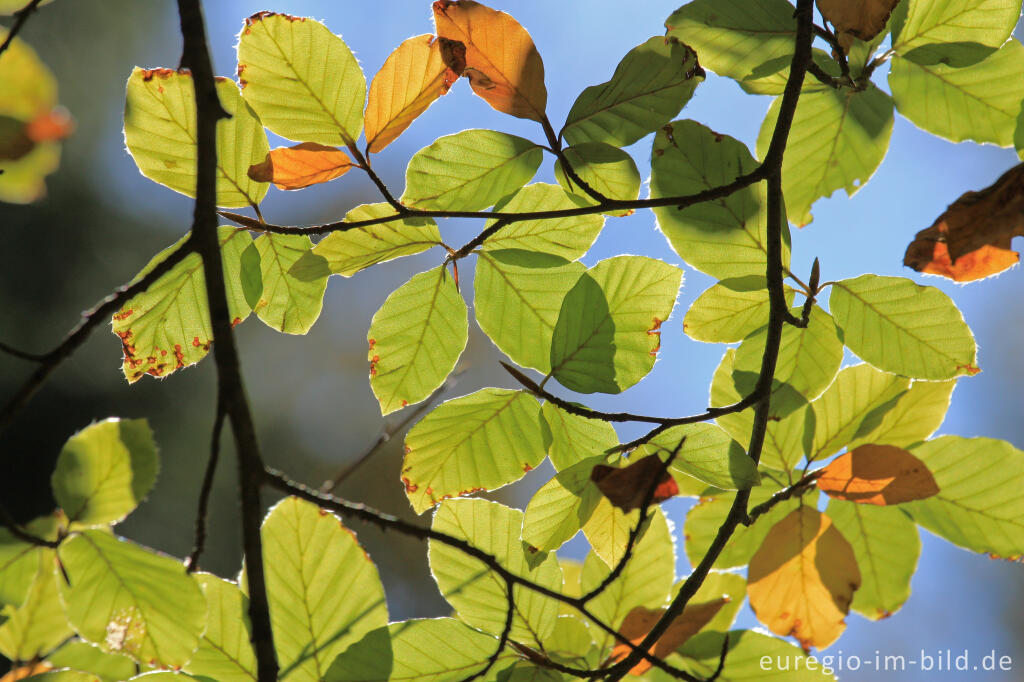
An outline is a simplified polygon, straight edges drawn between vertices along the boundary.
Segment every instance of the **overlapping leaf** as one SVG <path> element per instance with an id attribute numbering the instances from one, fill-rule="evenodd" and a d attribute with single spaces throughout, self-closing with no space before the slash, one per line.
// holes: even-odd
<path id="1" fill-rule="evenodd" d="M 277 148 L 269 152 L 265 160 L 250 167 L 247 172 L 250 178 L 259 182 L 273 182 L 277 188 L 284 190 L 295 190 L 330 181 L 346 173 L 353 165 L 349 156 L 338 148 L 309 142 L 305 142 L 294 146 Z"/>
<path id="2" fill-rule="evenodd" d="M 502 228 L 482 245 L 481 251 L 516 249 L 541 252 L 574 261 L 584 255 L 595 241 L 604 224 L 604 218 L 598 214 L 585 215 L 517 221 Z M 577 209 L 586 203 L 578 197 L 568 193 L 558 186 L 542 183 L 536 183 L 524 187 L 510 198 L 496 205 L 495 211 L 514 213 L 525 213 Z M 494 224 L 493 220 L 488 222 L 488 227 Z"/>
<path id="3" fill-rule="evenodd" d="M 255 240 L 254 245 L 259 254 L 262 279 L 262 290 L 253 310 L 264 323 L 281 332 L 292 334 L 306 334 L 320 315 L 329 272 L 326 262 L 311 252 L 313 244 L 307 235 L 265 234 Z"/>
<path id="4" fill-rule="evenodd" d="M 72 639 L 46 658 L 46 662 L 56 668 L 68 668 L 74 670 L 88 671 L 92 675 L 97 675 L 101 682 L 119 682 L 131 678 L 137 670 L 136 663 L 126 656 L 118 654 L 109 654 L 104 652 L 98 647 L 78 639 Z"/>
<path id="5" fill-rule="evenodd" d="M 604 198 L 629 201 L 636 200 L 639 195 L 641 179 L 635 163 L 630 155 L 622 150 L 602 142 L 583 142 L 563 150 L 564 157 L 578 180 Z M 565 170 L 560 160 L 555 162 L 554 171 L 556 179 L 563 188 L 587 203 L 596 203 L 596 199 Z M 631 209 L 609 211 L 609 215 L 624 216 L 633 213 Z"/>
<path id="6" fill-rule="evenodd" d="M 35 569 L 32 581 L 23 602 L 16 607 L 12 605 L 4 607 L 1 613 L 7 618 L 0 627 L 0 654 L 13 661 L 31 661 L 42 657 L 52 651 L 73 633 L 58 593 L 58 580 L 63 580 L 57 569 L 56 558 L 52 550 L 44 550 L 30 556 Z"/>
<path id="7" fill-rule="evenodd" d="M 848 53 L 855 40 L 870 41 L 884 30 L 888 19 L 899 0 L 855 0 L 851 2 L 846 0 L 817 0 L 817 5 L 826 20 L 834 27 L 837 38 Z"/>
<path id="8" fill-rule="evenodd" d="M 709 602 L 695 602 L 687 605 L 681 614 L 672 620 L 669 626 L 650 648 L 649 652 L 663 660 L 710 622 L 726 603 L 725 599 L 720 598 Z M 639 645 L 654 626 L 664 615 L 666 609 L 648 609 L 642 606 L 638 606 L 628 613 L 619 631 L 634 645 Z M 631 648 L 623 643 L 617 643 L 613 649 L 612 659 L 623 659 L 631 652 Z M 636 664 L 629 672 L 633 675 L 640 675 L 650 669 L 652 664 L 645 659 Z"/>
<path id="9" fill-rule="evenodd" d="M 255 655 L 251 642 L 251 629 L 248 616 L 248 599 L 236 585 L 210 574 L 198 574 L 197 578 L 207 603 L 207 626 L 198 648 L 184 669 L 190 674 L 206 676 L 221 682 L 249 682 L 256 678 L 256 664 Z"/>
<path id="10" fill-rule="evenodd" d="M 835 499 L 878 506 L 888 506 L 931 497 L 939 492 L 935 479 L 922 461 L 904 449 L 889 445 L 862 445 L 832 460 L 821 472 L 817 480 L 819 489 Z"/>
<path id="11" fill-rule="evenodd" d="M 620 444 L 614 427 L 608 422 L 596 419 L 590 419 L 567 412 L 549 402 L 545 402 L 542 408 L 549 456 L 556 471 L 564 470 L 588 457 L 598 455 Z"/>
<path id="12" fill-rule="evenodd" d="M 535 493 L 526 508 L 522 532 L 523 541 L 541 551 L 548 551 L 556 549 L 576 535 L 588 521 L 601 499 L 601 493 L 591 480 L 591 472 L 595 465 L 603 463 L 605 458 L 599 456 L 586 459 L 559 472 Z"/>
<path id="13" fill-rule="evenodd" d="M 899 398 L 891 409 L 884 414 L 878 423 L 866 418 L 848 447 L 855 447 L 864 443 L 886 444 L 906 447 L 928 438 L 938 429 L 944 419 L 956 380 L 941 382 L 915 381 L 911 384 L 910 389 Z"/>
<path id="14" fill-rule="evenodd" d="M 836 679 L 833 673 L 826 671 L 817 658 L 810 657 L 799 648 L 786 641 L 755 630 L 733 630 L 728 633 L 727 653 L 719 680 L 731 682 L 762 682 L 766 680 L 778 680 L 782 682 L 820 682 Z M 702 679 L 706 679 L 717 671 L 722 658 L 724 633 L 710 632 L 697 635 L 684 645 L 681 652 L 685 658 L 685 667 Z M 765 660 L 774 662 L 765 669 Z M 782 660 L 782 666 L 775 663 Z"/>
<path id="15" fill-rule="evenodd" d="M 348 277 L 365 268 L 400 257 L 419 253 L 441 243 L 441 237 L 435 222 L 429 218 L 403 218 L 388 222 L 330 233 L 313 248 L 312 253 L 325 259 L 330 272 Z M 395 215 L 394 208 L 384 202 L 359 206 L 346 213 L 345 222 L 357 222 Z"/>
<path id="16" fill-rule="evenodd" d="M 899 54 L 908 54 L 920 48 L 938 43 L 971 43 L 994 47 L 1002 45 L 1011 34 L 1020 16 L 1021 4 L 1020 0 L 980 0 L 964 4 L 931 2 L 927 0 L 905 0 L 898 11 L 900 15 L 893 28 L 893 48 Z"/>
<path id="17" fill-rule="evenodd" d="M 694 477 L 710 485 L 723 490 L 741 490 L 757 485 L 760 480 L 755 463 L 747 455 L 742 446 L 734 440 L 720 427 L 705 423 L 697 423 L 669 428 L 636 450 L 635 456 L 658 452 L 663 460 L 671 453 L 676 452 L 670 467 Z"/>
<path id="18" fill-rule="evenodd" d="M 717 283 L 701 294 L 690 307 L 684 319 L 684 331 L 692 338 L 698 341 L 728 343 L 740 341 L 766 324 L 768 320 L 769 302 L 766 280 L 763 276 L 751 275 L 743 277 L 727 279 Z M 791 305 L 794 292 L 789 286 L 785 287 L 787 303 Z"/>

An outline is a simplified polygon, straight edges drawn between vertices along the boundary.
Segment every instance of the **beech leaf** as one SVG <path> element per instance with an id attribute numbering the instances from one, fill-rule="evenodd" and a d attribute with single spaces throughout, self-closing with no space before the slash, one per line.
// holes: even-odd
<path id="1" fill-rule="evenodd" d="M 883 506 L 927 498 L 940 492 L 934 478 L 922 461 L 904 449 L 887 445 L 863 445 L 850 452 L 841 455 L 824 468 L 817 484 L 822 491 L 834 498 L 853 502 Z"/>
<path id="2" fill-rule="evenodd" d="M 653 655 L 663 659 L 671 654 L 705 626 L 721 609 L 730 599 L 720 598 L 712 601 L 688 605 L 681 614 L 674 619 L 667 629 L 649 650 Z M 618 630 L 635 645 L 639 645 L 664 614 L 667 609 L 649 609 L 642 606 L 636 606 L 628 614 Z M 629 646 L 620 642 L 612 650 L 611 659 L 618 660 L 624 658 L 631 650 Z M 638 676 L 650 669 L 651 663 L 644 658 L 630 670 L 630 674 Z"/>
<path id="3" fill-rule="evenodd" d="M 678 494 L 678 485 L 668 472 L 664 462 L 656 453 L 634 461 L 624 468 L 619 468 L 601 464 L 594 466 L 590 475 L 591 479 L 606 498 L 615 506 L 627 512 L 641 507 L 653 483 L 657 480 L 652 499 L 652 504 L 660 503 Z"/>
<path id="4" fill-rule="evenodd" d="M 837 38 L 844 49 L 848 54 L 855 39 L 870 41 L 884 30 L 889 17 L 900 0 L 817 0 L 817 5 L 825 19 L 833 25 Z"/>
<path id="5" fill-rule="evenodd" d="M 258 182 L 273 182 L 277 188 L 284 190 L 295 190 L 332 180 L 346 173 L 354 165 L 346 153 L 337 148 L 306 141 L 288 148 L 282 147 L 270 151 L 263 162 L 249 166 L 248 177 Z"/>

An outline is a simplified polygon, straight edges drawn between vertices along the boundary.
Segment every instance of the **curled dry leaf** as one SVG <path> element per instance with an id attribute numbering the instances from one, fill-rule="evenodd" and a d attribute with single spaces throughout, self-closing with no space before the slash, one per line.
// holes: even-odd
<path id="1" fill-rule="evenodd" d="M 883 506 L 924 499 L 938 493 L 939 489 L 932 474 L 921 460 L 902 448 L 886 445 L 863 445 L 831 461 L 818 479 L 818 485 L 821 490 L 834 498 L 853 502 Z"/>
<path id="2" fill-rule="evenodd" d="M 711 601 L 688 605 L 680 615 L 676 617 L 662 635 L 649 650 L 654 656 L 663 659 L 672 653 L 710 622 L 729 600 L 727 596 Z M 649 609 L 643 606 L 637 606 L 627 614 L 619 630 L 633 645 L 639 645 L 664 614 L 666 609 Z M 620 642 L 612 650 L 610 661 L 616 661 L 625 658 L 631 651 L 630 646 Z M 640 676 L 652 666 L 648 660 L 642 660 L 630 670 L 630 674 Z"/>
<path id="3" fill-rule="evenodd" d="M 273 182 L 280 190 L 295 190 L 332 180 L 346 173 L 353 165 L 351 160 L 345 152 L 337 148 L 310 142 L 305 142 L 287 148 L 281 147 L 270 151 L 263 162 L 250 166 L 247 176 L 258 182 Z"/>
<path id="4" fill-rule="evenodd" d="M 618 468 L 605 465 L 596 465 L 591 472 L 591 479 L 606 498 L 615 506 L 627 512 L 641 507 L 652 484 L 656 485 L 651 504 L 657 504 L 678 494 L 679 490 L 676 482 L 667 471 L 665 464 L 657 454 L 651 454 L 636 461 L 623 468 Z"/>
<path id="5" fill-rule="evenodd" d="M 1005 173 L 992 185 L 979 191 L 969 191 L 960 197 L 928 228 L 919 232 L 908 247 L 904 259 L 904 264 L 920 272 L 939 275 L 961 282 L 975 281 L 996 274 L 1013 266 L 1019 261 L 1019 254 L 1009 248 L 1013 236 L 1024 236 L 1024 164 L 1019 164 Z"/>
<path id="6" fill-rule="evenodd" d="M 834 27 L 840 45 L 848 52 L 855 39 L 869 41 L 878 35 L 885 27 L 889 17 L 900 0 L 817 0 L 818 7 L 822 14 Z"/>
<path id="7" fill-rule="evenodd" d="M 469 78 L 472 90 L 497 110 L 518 117 L 541 121 L 544 117 L 547 93 L 544 83 L 544 69 L 542 60 L 529 34 L 513 17 L 470 0 L 435 0 L 433 7 L 437 36 L 442 39 L 442 54 L 448 67 L 456 74 Z"/>

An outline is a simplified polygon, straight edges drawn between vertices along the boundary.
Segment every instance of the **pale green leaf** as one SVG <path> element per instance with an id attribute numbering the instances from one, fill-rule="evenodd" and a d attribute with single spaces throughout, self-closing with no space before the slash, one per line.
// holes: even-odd
<path id="1" fill-rule="evenodd" d="M 935 2 L 931 0 L 904 0 L 898 10 L 901 15 L 893 28 L 893 49 L 899 54 L 904 55 L 917 48 L 938 43 L 974 43 L 995 47 L 1002 45 L 1010 36 L 1020 17 L 1021 0 L 971 0 L 967 2 Z"/>
<path id="2" fill-rule="evenodd" d="M 468 315 L 466 305 L 446 267 L 442 266 L 417 274 L 391 294 L 373 317 L 368 333 L 371 387 L 380 404 L 382 414 L 386 415 L 407 405 L 420 402 L 439 386 L 454 368 L 467 342 L 468 336 Z"/>
<path id="3" fill-rule="evenodd" d="M 324 512 L 311 503 L 290 496 L 277 504 L 264 521 L 262 529 L 266 583 L 276 650 L 281 671 L 279 680 L 291 682 L 319 682 L 335 657 L 370 631 L 386 624 L 388 619 L 384 591 L 376 568 L 351 532 L 333 515 Z"/>
<path id="4" fill-rule="evenodd" d="M 290 334 L 306 334 L 319 316 L 322 308 L 328 273 L 326 265 L 318 272 L 307 265 L 310 259 L 320 258 L 311 254 L 312 242 L 307 235 L 266 234 L 257 238 L 254 243 L 259 253 L 262 276 L 262 293 L 253 309 L 261 320 L 273 329 Z"/>
<path id="5" fill-rule="evenodd" d="M 172 69 L 143 69 L 136 67 L 128 80 L 124 122 L 125 142 L 141 173 L 148 178 L 185 195 L 194 197 L 197 177 L 196 109 L 193 79 L 187 71 L 179 72 Z M 235 83 L 227 78 L 218 78 L 216 87 L 221 106 L 230 116 L 217 122 L 217 206 L 242 207 L 258 204 L 266 194 L 269 184 L 256 182 L 247 175 L 249 167 L 264 160 L 269 151 L 269 144 L 262 123 L 243 100 Z"/>
<path id="6" fill-rule="evenodd" d="M 866 420 L 848 446 L 848 450 L 863 444 L 883 444 L 906 447 L 926 439 L 934 433 L 942 423 L 949 407 L 951 396 L 956 384 L 956 380 L 941 382 L 914 381 L 910 387 L 882 417 L 880 421 Z"/>
<path id="7" fill-rule="evenodd" d="M 671 468 L 685 473 L 721 490 L 739 490 L 758 485 L 760 480 L 755 463 L 749 458 L 741 445 L 734 440 L 721 428 L 713 424 L 696 423 L 673 427 L 659 434 L 637 450 L 632 459 L 657 452 L 663 460 L 678 448 L 678 452 L 672 462 Z"/>
<path id="8" fill-rule="evenodd" d="M 602 142 L 583 142 L 563 150 L 564 157 L 579 180 L 607 199 L 631 201 L 638 199 L 641 183 L 641 178 L 635 162 L 629 154 L 618 148 Z M 556 179 L 564 190 L 571 193 L 587 204 L 597 204 L 596 200 L 579 184 L 566 173 L 560 160 L 554 162 L 554 172 Z M 624 216 L 632 213 L 631 209 L 607 212 L 611 216 Z"/>
<path id="9" fill-rule="evenodd" d="M 562 574 L 553 552 L 543 556 L 527 556 L 527 550 L 520 538 L 523 518 L 521 511 L 482 499 L 445 500 L 435 514 L 432 527 L 436 531 L 453 535 L 494 556 L 507 570 L 552 590 L 561 590 Z M 503 631 L 507 613 L 506 585 L 504 579 L 458 549 L 430 539 L 428 554 L 432 573 L 442 594 L 455 609 L 458 617 L 470 625 L 495 635 Z M 558 602 L 518 585 L 513 590 L 515 605 L 510 639 L 537 648 L 551 632 L 558 616 Z"/>
<path id="10" fill-rule="evenodd" d="M 500 487 L 519 479 L 544 459 L 545 449 L 540 406 L 536 398 L 526 392 L 492 388 L 487 388 L 469 395 L 444 402 L 415 425 L 406 436 L 402 477 L 410 503 L 418 515 L 445 498 Z"/>
<path id="11" fill-rule="evenodd" d="M 654 209 L 658 224 L 677 254 L 691 266 L 716 278 L 723 279 L 765 274 L 767 235 L 767 195 L 764 183 L 755 183 L 717 201 L 705 202 L 679 210 L 675 205 Z M 740 176 L 754 171 L 758 165 L 743 143 L 731 137 L 717 133 L 698 123 L 688 120 L 673 122 L 658 132 L 654 140 L 650 189 L 652 198 L 690 195 L 735 181 Z M 788 267 L 790 238 L 787 224 L 783 236 L 783 265 Z"/>
<path id="12" fill-rule="evenodd" d="M 94 674 L 82 672 L 76 670 L 62 669 L 39 674 L 24 678 L 24 682 L 99 682 L 100 678 Z M 130 679 L 138 679 L 136 676 Z"/>
<path id="13" fill-rule="evenodd" d="M 908 279 L 870 275 L 835 282 L 830 297 L 830 310 L 843 331 L 845 344 L 862 359 L 881 370 L 919 379 L 944 380 L 960 375 L 978 373 L 974 366 L 976 351 L 975 341 L 960 312 L 951 299 L 937 288 L 921 286 Z"/>
<path id="14" fill-rule="evenodd" d="M 244 98 L 252 106 L 269 129 L 285 138 L 328 145 L 347 145 L 356 141 L 362 132 L 366 85 L 365 78 L 355 58 L 345 43 L 325 26 L 315 20 L 261 11 L 246 20 L 238 41 L 238 72 Z"/>
<path id="15" fill-rule="evenodd" d="M 561 471 L 591 456 L 601 454 L 619 444 L 617 433 L 610 423 L 602 420 L 591 419 L 570 413 L 547 401 L 542 408 L 545 424 L 545 440 L 548 444 L 548 455 L 556 471 Z"/>
<path id="16" fill-rule="evenodd" d="M 784 57 L 763 65 L 756 74 L 738 82 L 739 86 L 747 93 L 761 95 L 782 95 L 788 80 L 791 63 L 791 57 Z M 829 75 L 838 76 L 840 72 L 838 65 L 829 54 L 817 48 L 813 48 L 812 55 L 816 65 Z M 808 73 L 804 78 L 801 93 L 819 92 L 831 88 Z M 781 69 L 765 75 L 759 75 L 770 71 L 781 66 Z M 851 72 L 857 74 L 856 70 L 851 62 Z"/>
<path id="17" fill-rule="evenodd" d="M 400 257 L 420 253 L 442 243 L 436 223 L 431 218 L 404 218 L 375 225 L 330 233 L 313 248 L 313 253 L 326 259 L 330 272 L 348 277 L 365 268 Z M 396 215 L 393 207 L 385 203 L 360 205 L 347 213 L 344 219 L 347 223 Z"/>
<path id="18" fill-rule="evenodd" d="M 205 675 L 221 682 L 246 682 L 257 679 L 255 655 L 250 639 L 251 635 L 248 612 L 248 600 L 237 585 L 210 574 L 197 574 L 197 579 L 207 602 L 207 626 L 199 645 L 191 660 L 184 668 L 186 672 L 197 675 Z"/>
<path id="19" fill-rule="evenodd" d="M 552 338 L 550 358 L 553 376 L 568 389 L 583 393 L 618 393 L 640 381 L 653 367 L 657 351 L 660 347 L 660 326 L 672 311 L 682 278 L 680 270 L 661 261 L 639 256 L 618 256 L 600 262 L 585 273 L 564 298 Z"/>
<path id="20" fill-rule="evenodd" d="M 767 324 L 769 311 L 769 299 L 764 276 L 750 275 L 720 281 L 701 294 L 691 306 L 684 319 L 684 331 L 692 338 L 699 341 L 728 343 L 737 342 Z M 792 305 L 794 292 L 788 285 L 785 289 L 787 304 Z"/>
<path id="21" fill-rule="evenodd" d="M 482 252 L 495 250 L 518 249 L 541 252 L 574 261 L 584 255 L 595 241 L 604 224 L 604 218 L 598 214 L 557 218 L 517 221 L 502 228 L 488 239 L 481 247 Z M 578 208 L 585 204 L 580 198 L 567 193 L 560 186 L 542 183 L 536 183 L 524 187 L 508 199 L 497 204 L 495 210 L 502 212 L 523 213 L 563 210 Z M 487 222 L 488 227 L 494 225 L 495 219 Z"/>
<path id="22" fill-rule="evenodd" d="M 31 555 L 35 562 L 35 573 L 25 599 L 17 608 L 13 605 L 5 606 L 1 612 L 7 619 L 0 627 L 0 654 L 11 660 L 20 661 L 30 661 L 44 656 L 55 649 L 73 633 L 59 596 L 58 581 L 62 579 L 56 563 L 56 558 L 52 550 L 46 549 Z"/>
<path id="23" fill-rule="evenodd" d="M 105 653 L 98 647 L 77 639 L 68 642 L 46 658 L 46 662 L 57 668 L 68 668 L 80 671 L 86 671 L 99 677 L 102 682 L 119 682 L 131 678 L 136 672 L 136 663 L 126 656 Z"/>
<path id="24" fill-rule="evenodd" d="M 20 606 L 25 600 L 39 570 L 40 554 L 46 550 L 38 546 L 24 542 L 14 537 L 7 528 L 0 528 L 0 608 L 5 605 Z M 55 516 L 42 516 L 25 525 L 25 530 L 34 536 L 54 540 L 57 534 L 57 520 Z"/>
<path id="25" fill-rule="evenodd" d="M 587 522 L 602 497 L 600 490 L 591 481 L 591 473 L 594 465 L 606 463 L 604 457 L 599 456 L 586 459 L 559 472 L 536 492 L 526 507 L 522 533 L 523 541 L 543 552 L 557 549 L 577 534 Z"/>
<path id="26" fill-rule="evenodd" d="M 563 615 L 558 618 L 550 636 L 544 642 L 546 651 L 552 656 L 568 664 L 587 665 L 587 656 L 591 653 L 594 644 L 590 629 L 581 618 L 573 615 Z"/>
<path id="27" fill-rule="evenodd" d="M 633 510 L 627 513 L 612 504 L 603 494 L 583 526 L 582 530 L 594 553 L 608 566 L 615 566 L 624 555 L 630 532 L 639 522 L 639 510 Z"/>
<path id="28" fill-rule="evenodd" d="M 406 189 L 400 201 L 407 206 L 422 209 L 477 211 L 491 206 L 520 189 L 534 176 L 542 158 L 542 151 L 536 144 L 523 138 L 495 131 L 478 129 L 464 131 L 440 138 L 414 155 L 409 162 L 406 174 Z"/>
<path id="29" fill-rule="evenodd" d="M 801 649 L 786 641 L 754 630 L 733 630 L 728 633 L 729 647 L 721 673 L 717 679 L 721 682 L 762 682 L 766 680 L 777 680 L 781 682 L 819 682 L 836 679 L 831 671 L 819 658 L 808 657 Z M 724 633 L 706 632 L 689 639 L 679 651 L 685 657 L 684 668 L 702 679 L 707 679 L 719 669 Z M 657 670 L 652 677 L 653 682 L 665 682 L 671 678 Z"/>

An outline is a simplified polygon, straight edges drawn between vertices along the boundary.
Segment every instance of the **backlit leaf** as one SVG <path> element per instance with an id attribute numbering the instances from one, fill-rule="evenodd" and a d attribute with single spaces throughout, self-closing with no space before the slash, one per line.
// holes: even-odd
<path id="1" fill-rule="evenodd" d="M 903 449 L 887 445 L 863 445 L 834 459 L 825 467 L 817 480 L 819 489 L 836 499 L 865 504 L 885 506 L 928 498 L 940 492 L 933 476 L 920 459 Z"/>
<path id="2" fill-rule="evenodd" d="M 548 454 L 556 471 L 561 471 L 589 457 L 601 454 L 619 444 L 615 428 L 608 422 L 596 419 L 590 419 L 567 412 L 547 401 L 542 408 L 546 429 L 546 441 L 549 437 Z"/>
<path id="3" fill-rule="evenodd" d="M 311 253 L 312 243 L 307 235 L 265 234 L 255 239 L 254 244 L 259 253 L 262 276 L 262 293 L 253 310 L 261 320 L 273 329 L 290 334 L 306 334 L 319 316 L 322 308 L 328 273 L 325 262 L 320 269 L 306 267 L 310 260 L 319 258 Z"/>
<path id="4" fill-rule="evenodd" d="M 129 657 L 117 654 L 109 654 L 104 652 L 98 647 L 81 640 L 74 639 L 67 642 L 56 651 L 47 657 L 46 661 L 55 668 L 69 668 L 74 670 L 87 671 L 91 674 L 98 676 L 102 682 L 119 682 L 131 678 L 136 672 L 136 664 Z"/>
<path id="5" fill-rule="evenodd" d="M 745 489 L 758 484 L 760 480 L 756 466 L 741 446 L 719 427 L 712 424 L 696 423 L 673 427 L 661 433 L 636 450 L 634 457 L 648 453 L 658 452 L 663 460 L 678 448 L 678 452 L 672 461 L 671 468 L 694 477 L 714 487 L 725 490 Z"/>
<path id="6" fill-rule="evenodd" d="M 256 669 L 255 654 L 250 640 L 251 630 L 248 614 L 248 599 L 236 585 L 210 574 L 196 574 L 207 604 L 207 626 L 199 645 L 191 660 L 184 668 L 186 672 L 196 675 L 205 675 L 221 682 L 247 682 L 256 679 Z"/>
<path id="7" fill-rule="evenodd" d="M 57 568 L 56 559 L 52 550 L 47 549 L 32 555 L 36 570 L 24 602 L 17 606 L 9 605 L 3 608 L 2 613 L 7 619 L 0 627 L 0 654 L 13 661 L 29 661 L 39 658 L 52 651 L 73 633 L 59 596 L 58 581 L 63 579 Z"/>
<path id="8" fill-rule="evenodd" d="M 584 523 L 582 530 L 595 555 L 608 566 L 617 565 L 624 555 L 630 533 L 639 521 L 639 512 L 635 510 L 631 512 L 625 512 L 614 506 L 606 497 L 602 496 Z"/>
<path id="9" fill-rule="evenodd" d="M 941 382 L 915 381 L 911 384 L 910 389 L 899 398 L 891 409 L 876 423 L 872 420 L 865 420 L 848 446 L 853 447 L 867 443 L 886 444 L 906 447 L 927 439 L 940 427 L 947 411 L 956 380 Z"/>
<path id="10" fill-rule="evenodd" d="M 700 630 L 715 616 L 725 603 L 722 598 L 714 601 L 688 604 L 680 615 L 673 619 L 665 631 L 648 651 L 663 660 Z M 642 606 L 637 606 L 627 615 L 619 631 L 635 645 L 639 645 L 654 626 L 663 616 L 667 609 L 648 609 Z M 622 660 L 632 651 L 626 644 L 619 643 L 614 646 L 611 656 L 613 660 Z M 629 672 L 633 675 L 640 675 L 651 668 L 652 664 L 645 659 L 637 663 Z"/>
<path id="11" fill-rule="evenodd" d="M 436 224 L 431 218 L 402 218 L 380 224 L 340 231 L 331 232 L 312 249 L 314 255 L 323 257 L 332 273 L 348 277 L 365 268 L 400 257 L 419 253 L 441 244 L 441 237 Z M 359 205 L 345 215 L 345 222 L 355 222 L 395 215 L 393 207 L 385 203 Z"/>
<path id="12" fill-rule="evenodd" d="M 588 520 L 601 499 L 601 493 L 591 480 L 591 472 L 595 465 L 605 462 L 601 456 L 586 459 L 559 472 L 536 492 L 526 507 L 522 533 L 523 541 L 541 551 L 550 551 L 558 548 L 577 534 Z"/>
<path id="13" fill-rule="evenodd" d="M 701 629 L 708 630 L 726 631 L 733 623 L 746 598 L 746 581 L 744 576 L 736 573 L 715 571 L 711 570 L 693 597 L 691 601 L 698 604 L 720 600 L 725 602 L 708 623 Z M 673 590 L 673 594 L 677 593 L 685 580 L 679 580 Z"/>
<path id="14" fill-rule="evenodd" d="M 905 14 L 893 29 L 893 48 L 899 54 L 906 54 L 917 48 L 937 43 L 974 43 L 996 47 L 1002 45 L 1011 34 L 1019 19 L 1021 8 L 1021 0 L 973 0 L 968 3 L 938 3 L 927 0 L 904 0 L 903 7 Z"/>
<path id="15" fill-rule="evenodd" d="M 284 190 L 295 190 L 332 180 L 346 173 L 352 166 L 352 162 L 346 153 L 336 148 L 306 141 L 288 148 L 280 147 L 269 152 L 265 160 L 248 168 L 248 177 L 259 182 L 273 182 L 277 188 Z"/>
<path id="16" fill-rule="evenodd" d="M 631 156 L 622 150 L 602 142 L 583 142 L 563 150 L 563 155 L 578 178 L 593 190 L 608 199 L 632 201 L 638 199 L 641 182 L 640 174 Z M 582 187 L 566 173 L 560 160 L 556 160 L 554 167 L 555 178 L 563 188 L 591 205 L 597 202 Z M 631 208 L 618 211 L 609 211 L 608 215 L 623 216 L 633 213 Z"/>
<path id="17" fill-rule="evenodd" d="M 734 630 L 728 633 L 728 651 L 719 680 L 723 682 L 762 682 L 766 680 L 777 680 L 781 682 L 820 682 L 836 680 L 832 672 L 826 672 L 818 658 L 808 656 L 799 648 L 786 641 L 755 630 Z M 704 632 L 694 637 L 683 646 L 681 652 L 685 657 L 685 667 L 702 679 L 708 679 L 719 668 L 724 633 L 714 632 Z M 657 682 L 666 682 L 667 677 L 656 677 Z M 766 668 L 766 661 L 772 662 Z"/>
<path id="18" fill-rule="evenodd" d="M 512 249 L 537 251 L 571 260 L 579 258 L 587 252 L 596 239 L 604 224 L 604 218 L 597 214 L 548 219 L 524 220 L 515 222 L 502 228 L 482 245 L 481 251 Z M 503 212 L 520 213 L 561 210 L 578 208 L 586 203 L 578 197 L 569 194 L 559 186 L 542 183 L 536 183 L 524 187 L 510 198 L 496 205 L 495 210 Z M 492 226 L 496 221 L 491 220 L 486 225 Z"/>
<path id="19" fill-rule="evenodd" d="M 703 292 L 691 306 L 684 319 L 684 331 L 692 338 L 698 341 L 728 343 L 740 341 L 766 324 L 768 320 L 769 304 L 765 276 L 750 275 L 744 277 L 722 280 Z M 787 304 L 792 305 L 794 291 L 785 286 Z"/>
<path id="20" fill-rule="evenodd" d="M 889 17 L 899 0 L 817 0 L 816 4 L 824 17 L 834 27 L 837 38 L 845 50 L 849 52 L 854 40 L 869 41 L 884 30 Z"/>

